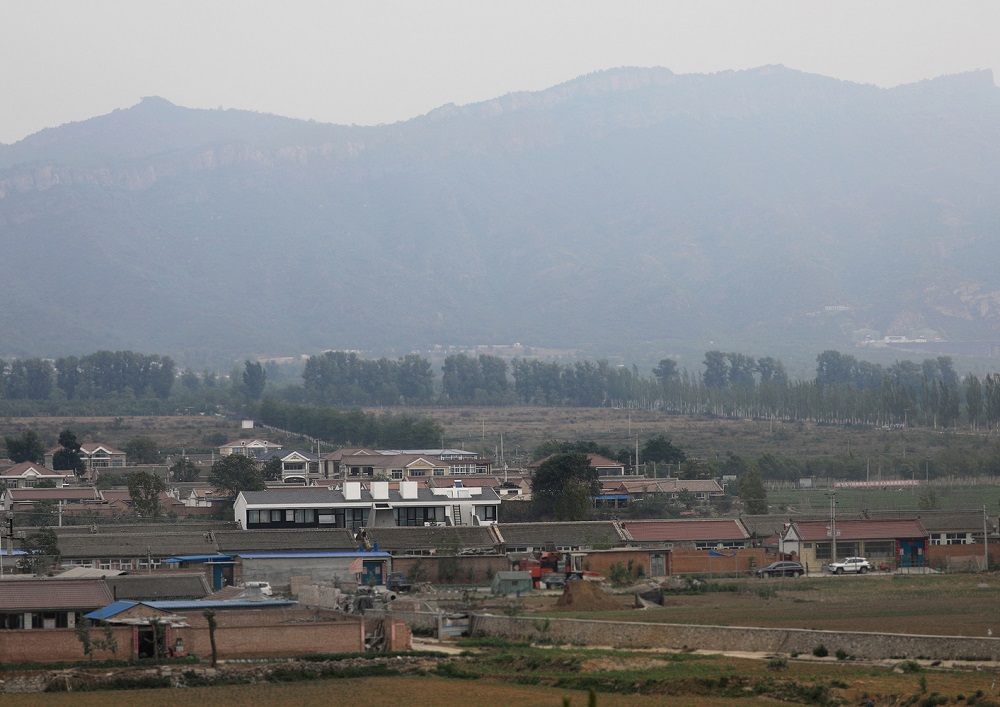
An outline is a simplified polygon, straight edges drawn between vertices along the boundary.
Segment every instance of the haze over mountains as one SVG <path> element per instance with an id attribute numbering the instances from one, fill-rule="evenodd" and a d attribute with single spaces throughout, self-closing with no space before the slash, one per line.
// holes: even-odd
<path id="1" fill-rule="evenodd" d="M 151 97 L 130 109 L 37 133 L 13 145 L 0 145 L 0 332 L 0 356 L 54 356 L 119 348 L 173 355 L 183 364 L 352 348 L 390 356 L 440 346 L 514 343 L 647 363 L 672 354 L 694 369 L 708 348 L 807 360 L 826 348 L 847 350 L 864 337 L 937 336 L 951 341 L 1000 339 L 1000 273 L 993 262 L 1000 249 L 1000 94 L 989 71 L 961 74 L 886 90 L 775 67 L 707 75 L 676 75 L 665 69 L 620 69 L 589 75 L 545 91 L 510 95 L 466 107 L 447 106 L 408 122 L 372 127 L 327 125 L 235 110 L 191 110 Z"/>

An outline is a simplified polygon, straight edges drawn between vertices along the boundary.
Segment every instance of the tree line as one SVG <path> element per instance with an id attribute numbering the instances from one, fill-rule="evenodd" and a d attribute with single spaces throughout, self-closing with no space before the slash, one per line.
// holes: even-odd
<path id="1" fill-rule="evenodd" d="M 267 397 L 276 401 L 337 408 L 369 406 L 446 405 L 517 405 L 661 409 L 672 413 L 884 426 L 901 425 L 953 428 L 961 424 L 992 429 L 1000 428 L 1000 374 L 958 376 L 950 357 L 940 356 L 917 363 L 905 359 L 884 367 L 830 349 L 818 355 L 814 378 L 791 380 L 779 359 L 716 350 L 705 352 L 702 372 L 681 370 L 673 359 L 663 359 L 648 373 L 602 360 L 565 363 L 481 355 L 454 354 L 445 358 L 438 374 L 430 361 L 414 353 L 397 358 L 366 359 L 354 352 L 332 351 L 307 358 L 300 377 L 282 379 L 278 367 L 249 360 L 226 376 L 186 369 L 179 373 L 169 356 L 103 351 L 80 357 L 0 361 L 0 404 L 7 415 L 32 414 L 43 400 L 62 412 L 91 412 L 114 405 L 119 414 L 161 414 L 181 408 L 207 411 L 220 406 L 238 409 Z"/>
<path id="2" fill-rule="evenodd" d="M 68 400 L 102 398 L 126 395 L 138 398 L 149 397 L 164 399 L 169 396 L 176 376 L 175 363 L 169 356 L 146 355 L 130 351 L 99 351 L 82 357 L 70 356 L 51 360 L 39 358 L 0 360 L 0 398 L 8 400 L 47 400 L 57 395 Z"/>

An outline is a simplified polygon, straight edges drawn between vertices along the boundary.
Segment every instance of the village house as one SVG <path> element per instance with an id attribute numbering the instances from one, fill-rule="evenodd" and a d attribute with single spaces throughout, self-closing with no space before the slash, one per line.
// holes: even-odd
<path id="1" fill-rule="evenodd" d="M 894 520 L 838 519 L 833 523 L 830 519 L 814 521 L 792 521 L 782 534 L 779 549 L 783 554 L 796 556 L 801 563 L 811 570 L 818 570 L 824 565 L 837 559 L 855 556 L 865 556 L 874 566 L 909 567 L 924 566 L 929 542 L 929 534 L 918 518 L 907 518 Z M 836 537 L 836 558 L 833 557 L 833 541 Z"/>
<path id="2" fill-rule="evenodd" d="M 298 450 L 282 450 L 278 449 L 260 453 L 254 457 L 259 467 L 263 467 L 273 460 L 277 459 L 281 467 L 280 481 L 285 484 L 312 485 L 321 479 L 320 466 L 320 457 L 308 451 Z"/>
<path id="3" fill-rule="evenodd" d="M 225 443 L 218 448 L 218 452 L 221 457 L 228 456 L 232 454 L 238 454 L 251 457 L 256 457 L 265 452 L 275 450 L 281 449 L 281 445 L 261 439 L 251 438 L 242 438 Z"/>
<path id="4" fill-rule="evenodd" d="M 234 507 L 235 518 L 244 529 L 285 528 L 346 527 L 357 533 L 362 527 L 445 525 L 480 525 L 496 522 L 500 501 L 498 494 L 492 488 L 455 486 L 444 488 L 422 488 L 414 481 L 401 481 L 398 490 L 392 489 L 387 481 L 372 481 L 368 490 L 359 482 L 344 482 L 342 490 L 319 488 L 241 493 L 237 498 Z"/>
<path id="5" fill-rule="evenodd" d="M 74 628 L 82 613 L 94 610 L 113 602 L 113 595 L 107 584 L 102 579 L 58 579 L 20 578 L 0 580 L 0 629 L 15 630 Z"/>
<path id="6" fill-rule="evenodd" d="M 75 473 L 54 471 L 44 466 L 30 462 L 23 462 L 5 470 L 0 476 L 0 481 L 8 488 L 14 489 L 23 488 L 33 488 L 44 482 L 51 482 L 57 487 L 62 487 L 75 479 Z"/>

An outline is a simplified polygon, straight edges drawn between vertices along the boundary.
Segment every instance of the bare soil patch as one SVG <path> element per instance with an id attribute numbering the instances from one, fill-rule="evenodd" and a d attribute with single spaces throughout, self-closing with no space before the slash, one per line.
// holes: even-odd
<path id="1" fill-rule="evenodd" d="M 611 597 L 605 593 L 598 583 L 584 580 L 573 580 L 566 583 L 564 591 L 555 603 L 554 611 L 602 611 L 617 610 L 621 608 L 621 602 Z"/>

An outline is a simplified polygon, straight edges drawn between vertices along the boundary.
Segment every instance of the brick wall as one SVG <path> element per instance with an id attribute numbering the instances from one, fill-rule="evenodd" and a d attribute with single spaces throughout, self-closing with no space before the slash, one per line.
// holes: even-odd
<path id="1" fill-rule="evenodd" d="M 710 574 L 722 577 L 727 575 L 732 576 L 736 573 L 743 575 L 749 574 L 759 567 L 765 566 L 782 558 L 766 553 L 761 547 L 735 550 L 721 550 L 724 554 L 729 555 L 735 552 L 737 557 L 711 557 L 708 550 L 693 550 L 676 549 L 671 552 L 670 565 L 670 571 L 672 575 L 685 574 Z"/>
<path id="2" fill-rule="evenodd" d="M 362 618 L 314 611 L 261 611 L 217 611 L 216 641 L 219 659 L 286 657 L 315 653 L 359 652 L 365 648 L 365 627 Z M 31 661 L 79 661 L 88 660 L 73 629 L 55 629 L 51 630 L 0 630 L 0 662 Z M 207 659 L 212 655 L 207 619 L 199 612 L 191 611 L 184 614 L 190 627 L 171 628 L 171 643 L 182 637 L 188 653 Z M 112 627 L 119 644 L 117 659 L 129 659 L 132 655 L 133 628 L 127 627 Z M 397 650 L 409 649 L 410 633 L 405 626 L 394 628 L 390 640 Z M 109 652 L 95 653 L 95 659 L 113 658 Z M 102 629 L 94 628 L 92 634 L 97 635 Z"/>
<path id="3" fill-rule="evenodd" d="M 493 575 L 498 571 L 506 571 L 510 569 L 510 563 L 505 555 L 470 555 L 436 556 L 394 556 L 392 562 L 393 571 L 403 572 L 407 577 L 411 576 L 412 567 L 419 563 L 421 580 L 437 584 L 468 584 L 487 585 L 491 583 Z M 442 579 L 442 567 L 447 572 L 453 569 L 455 575 L 449 580 Z"/>
<path id="4" fill-rule="evenodd" d="M 83 661 L 88 660 L 74 629 L 52 629 L 48 630 L 0 630 L 0 663 L 31 661 Z M 130 659 L 133 632 L 131 627 L 114 627 L 112 630 L 118 642 L 117 659 Z M 102 651 L 94 653 L 94 660 L 113 659 L 112 653 Z"/>

